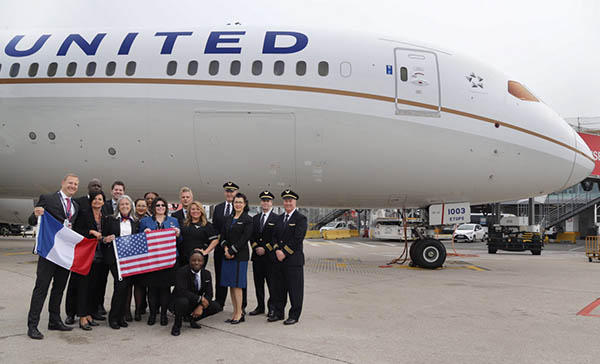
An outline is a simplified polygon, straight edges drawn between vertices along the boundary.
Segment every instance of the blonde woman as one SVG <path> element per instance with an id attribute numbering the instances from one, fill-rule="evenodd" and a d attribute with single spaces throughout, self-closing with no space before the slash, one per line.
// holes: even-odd
<path id="1" fill-rule="evenodd" d="M 211 223 L 207 221 L 205 210 L 202 204 L 198 201 L 192 201 L 188 208 L 188 213 L 181 230 L 182 241 L 180 247 L 180 266 L 187 265 L 194 249 L 199 249 L 204 256 L 204 268 L 208 261 L 208 254 L 215 248 L 218 243 L 218 233 Z"/>

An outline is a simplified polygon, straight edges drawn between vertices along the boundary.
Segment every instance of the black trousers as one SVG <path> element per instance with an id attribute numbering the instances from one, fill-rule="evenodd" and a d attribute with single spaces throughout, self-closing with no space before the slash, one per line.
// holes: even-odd
<path id="1" fill-rule="evenodd" d="M 66 286 L 69 274 L 68 270 L 59 266 L 40 256 L 38 259 L 36 274 L 36 280 L 31 299 L 30 308 L 28 315 L 28 327 L 37 327 L 39 323 L 41 311 L 43 307 L 51 281 L 53 281 L 49 302 L 49 323 L 56 323 L 61 322 L 60 313 L 60 306 L 64 290 Z"/>
<path id="2" fill-rule="evenodd" d="M 155 315 L 159 313 L 159 310 L 162 315 L 166 315 L 171 295 L 170 286 L 148 286 L 148 296 L 149 310 L 151 315 Z"/>
<path id="3" fill-rule="evenodd" d="M 275 316 L 283 317 L 284 312 L 288 296 L 291 304 L 288 317 L 298 320 L 301 314 L 303 302 L 304 280 L 304 275 L 303 266 L 289 266 L 280 262 L 272 264 L 272 280 L 274 288 L 277 297 L 274 303 L 275 307 Z"/>
<path id="4" fill-rule="evenodd" d="M 267 303 L 268 311 L 274 311 L 274 308 L 272 300 L 272 296 L 271 281 L 269 273 L 269 259 L 267 255 L 261 256 L 254 256 L 252 261 L 253 271 L 253 275 L 255 291 L 257 300 L 257 308 L 261 310 L 265 310 L 265 293 L 264 286 L 266 281 L 269 292 L 269 299 Z"/>
<path id="5" fill-rule="evenodd" d="M 103 263 L 99 263 L 98 270 L 97 282 L 95 290 L 96 297 L 94 301 L 98 302 L 98 305 L 104 305 L 105 299 L 105 295 L 110 267 L 108 264 Z"/>
<path id="6" fill-rule="evenodd" d="M 188 316 L 195 310 L 199 303 L 191 301 L 186 297 L 175 297 L 173 303 L 175 314 L 175 321 L 174 326 L 181 327 L 182 320 L 184 316 Z M 203 310 L 201 317 L 197 320 L 213 315 L 221 311 L 221 306 L 215 301 L 209 301 L 209 306 Z"/>
<path id="7" fill-rule="evenodd" d="M 223 308 L 228 294 L 228 287 L 223 287 L 220 285 L 221 279 L 221 272 L 222 262 L 224 258 L 224 252 L 222 248 L 219 247 L 215 249 L 214 257 L 215 275 L 215 301 Z M 243 287 L 243 296 L 242 309 L 245 310 L 247 303 L 247 289 Z"/>
<path id="8" fill-rule="evenodd" d="M 124 278 L 121 280 L 119 280 L 117 267 L 116 263 L 112 263 L 109 268 L 114 281 L 113 284 L 114 289 L 111 301 L 111 305 L 108 318 L 110 322 L 118 322 L 124 319 L 124 309 L 126 305 L 127 292 L 127 288 L 129 284 L 128 278 Z"/>

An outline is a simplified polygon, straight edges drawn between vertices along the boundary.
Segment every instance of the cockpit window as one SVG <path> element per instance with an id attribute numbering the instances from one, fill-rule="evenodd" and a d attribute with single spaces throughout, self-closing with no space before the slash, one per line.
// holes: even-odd
<path id="1" fill-rule="evenodd" d="M 513 81 L 508 81 L 508 92 L 515 97 L 519 99 L 524 101 L 528 101 L 539 102 L 539 100 L 528 90 L 521 84 L 519 82 Z"/>

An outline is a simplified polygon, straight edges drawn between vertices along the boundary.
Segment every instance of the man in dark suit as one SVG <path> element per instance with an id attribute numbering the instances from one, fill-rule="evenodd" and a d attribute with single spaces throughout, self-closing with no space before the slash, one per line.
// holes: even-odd
<path id="1" fill-rule="evenodd" d="M 174 212 L 171 216 L 177 219 L 180 227 L 183 227 L 185 219 L 187 218 L 188 210 L 190 205 L 193 201 L 193 193 L 189 187 L 182 187 L 180 190 L 180 201 L 182 208 Z"/>
<path id="2" fill-rule="evenodd" d="M 193 329 L 202 327 L 197 322 L 198 320 L 217 313 L 223 310 L 216 301 L 212 301 L 213 295 L 211 275 L 209 271 L 203 268 L 204 264 L 204 257 L 200 251 L 196 250 L 190 256 L 189 264 L 179 269 L 177 273 L 175 290 L 173 296 L 172 306 L 175 312 L 175 321 L 171 333 L 174 336 L 179 336 L 182 322 L 184 316 L 190 316 L 190 325 Z"/>
<path id="3" fill-rule="evenodd" d="M 72 199 L 79 205 L 79 210 L 77 218 L 75 221 L 73 230 L 84 236 L 88 236 L 87 226 L 89 217 L 87 215 L 91 214 L 91 207 L 89 199 L 90 194 L 102 191 L 102 185 L 99 179 L 93 178 L 88 184 L 88 194 L 77 198 Z M 65 305 L 67 316 L 65 319 L 65 323 L 70 325 L 75 323 L 74 317 L 77 310 L 77 280 L 71 273 L 69 280 Z M 104 320 L 104 318 L 96 313 L 93 318 L 97 320 Z"/>
<path id="4" fill-rule="evenodd" d="M 41 311 L 45 301 L 51 281 L 53 282 L 49 303 L 49 330 L 68 331 L 73 329 L 65 325 L 60 318 L 60 305 L 69 274 L 68 270 L 40 256 L 38 260 L 35 285 L 32 295 L 28 317 L 28 336 L 33 339 L 43 339 L 43 335 L 38 329 Z M 29 224 L 33 226 L 37 225 L 37 218 L 47 212 L 68 228 L 72 228 L 72 224 L 76 220 L 79 208 L 76 202 L 72 200 L 72 196 L 78 191 L 79 179 L 75 174 L 67 174 L 62 181 L 60 190 L 51 194 L 41 195 L 32 214 L 29 218 Z"/>
<path id="5" fill-rule="evenodd" d="M 257 300 L 257 307 L 248 314 L 252 316 L 265 313 L 265 302 L 264 285 L 266 281 L 269 292 L 269 299 L 267 303 L 268 311 L 268 317 L 274 316 L 273 293 L 269 274 L 270 268 L 270 263 L 268 253 L 271 246 L 273 232 L 279 216 L 272 211 L 274 196 L 270 191 L 264 191 L 259 194 L 261 201 L 261 213 L 253 216 L 253 236 L 251 240 L 253 272 L 254 283 Z"/>
<path id="6" fill-rule="evenodd" d="M 296 209 L 296 202 L 299 197 L 294 191 L 286 190 L 281 194 L 285 211 L 278 221 L 273 237 L 273 243 L 274 255 L 278 263 L 279 274 L 273 275 L 273 285 L 277 295 L 274 315 L 268 318 L 269 323 L 283 319 L 284 311 L 288 293 L 290 299 L 291 307 L 288 315 L 288 319 L 284 321 L 284 325 L 291 325 L 298 322 L 302 309 L 303 299 L 304 277 L 303 267 L 304 263 L 303 242 L 308 227 L 307 218 Z"/>
<path id="7" fill-rule="evenodd" d="M 228 216 L 233 215 L 234 211 L 233 206 L 233 200 L 240 186 L 230 181 L 223 185 L 225 198 L 225 202 L 222 203 L 215 206 L 213 213 L 212 224 L 221 235 L 223 232 L 225 218 Z M 216 278 L 215 283 L 216 300 L 222 308 L 224 306 L 227 296 L 227 287 L 221 287 L 221 267 L 224 256 L 224 249 L 221 245 L 217 245 L 214 251 L 214 258 L 215 274 Z M 244 310 L 247 305 L 247 291 L 244 287 L 243 292 L 243 302 L 242 307 Z"/>
<path id="8" fill-rule="evenodd" d="M 98 285 L 96 293 L 96 300 L 98 303 L 98 314 L 106 316 L 107 312 L 104 306 L 106 288 L 108 279 L 108 275 L 110 270 L 108 265 L 102 265 L 101 269 L 98 273 Z M 117 179 L 111 186 L 111 200 L 106 201 L 102 209 L 103 216 L 113 216 L 117 208 L 117 202 L 121 196 L 125 194 L 125 183 Z"/>

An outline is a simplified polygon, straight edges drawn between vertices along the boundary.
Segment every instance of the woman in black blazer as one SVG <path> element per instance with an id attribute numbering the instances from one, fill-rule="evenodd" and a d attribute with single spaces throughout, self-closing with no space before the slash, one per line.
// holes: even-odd
<path id="1" fill-rule="evenodd" d="M 247 271 L 249 256 L 249 241 L 252 235 L 253 223 L 252 219 L 247 213 L 249 209 L 247 197 L 241 193 L 237 193 L 233 201 L 234 211 L 234 215 L 226 217 L 223 227 L 220 244 L 224 249 L 224 257 L 221 269 L 221 280 L 220 285 L 224 287 L 230 287 L 231 297 L 234 310 L 232 318 L 224 321 L 233 324 L 237 324 L 245 321 L 242 308 L 243 298 L 243 294 L 242 289 L 247 287 Z"/>
<path id="2" fill-rule="evenodd" d="M 103 225 L 102 238 L 103 256 L 105 263 L 109 265 L 114 282 L 114 288 L 109 315 L 109 324 L 111 328 L 118 329 L 121 327 L 127 327 L 128 325 L 124 318 L 124 312 L 127 295 L 128 278 L 119 279 L 116 259 L 114 249 L 114 241 L 117 237 L 135 234 L 138 233 L 139 227 L 138 222 L 132 218 L 133 202 L 130 197 L 126 195 L 122 195 L 117 202 L 118 207 L 114 216 L 110 216 L 106 218 Z"/>

